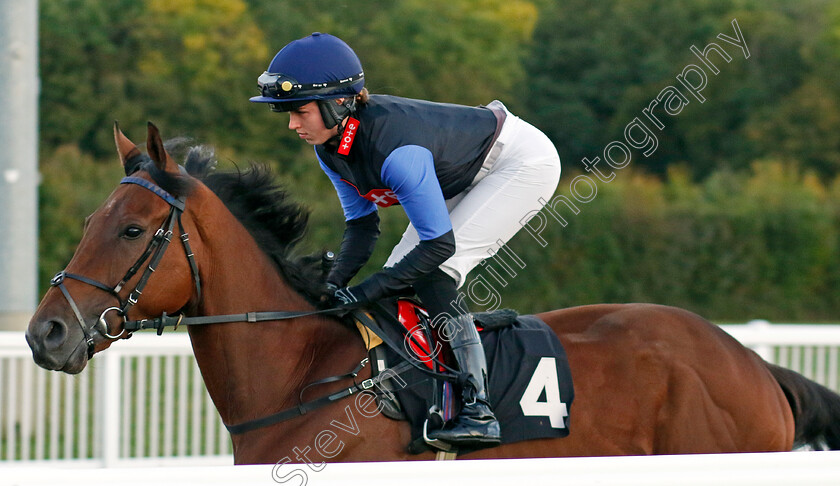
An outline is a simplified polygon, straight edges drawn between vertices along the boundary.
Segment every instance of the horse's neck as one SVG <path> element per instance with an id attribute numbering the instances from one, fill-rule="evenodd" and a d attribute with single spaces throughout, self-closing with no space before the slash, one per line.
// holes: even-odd
<path id="1" fill-rule="evenodd" d="M 353 339 L 348 329 L 329 318 L 308 317 L 279 322 L 263 323 L 236 323 L 190 327 L 190 333 L 195 355 L 209 392 L 226 423 L 235 423 L 267 414 L 281 407 L 295 405 L 302 385 L 320 377 L 325 362 L 351 365 L 354 358 Z M 244 227 L 214 197 L 200 206 L 201 213 L 195 219 L 202 246 L 196 253 L 203 282 L 202 299 L 198 307 L 199 315 L 217 315 L 249 312 L 312 309 L 311 305 L 280 276 L 271 260 L 264 254 Z"/>

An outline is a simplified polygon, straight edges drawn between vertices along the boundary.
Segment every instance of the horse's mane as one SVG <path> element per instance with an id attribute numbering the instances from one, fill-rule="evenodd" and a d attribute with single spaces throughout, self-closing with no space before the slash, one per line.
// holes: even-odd
<path id="1" fill-rule="evenodd" d="M 294 289 L 315 304 L 324 289 L 324 278 L 319 255 L 295 255 L 295 247 L 305 234 L 310 210 L 291 200 L 286 190 L 275 181 L 269 168 L 264 165 L 252 164 L 247 170 L 216 171 L 216 159 L 212 148 L 200 145 L 186 148 L 184 166 L 188 174 L 196 178 L 214 192 L 249 232 L 263 251 L 275 262 L 278 270 Z M 176 196 L 188 194 L 191 181 L 186 177 L 172 175 L 159 170 L 151 162 L 143 166 L 160 187 Z M 186 142 L 183 138 L 167 141 L 166 148 L 171 154 L 184 150 Z"/>

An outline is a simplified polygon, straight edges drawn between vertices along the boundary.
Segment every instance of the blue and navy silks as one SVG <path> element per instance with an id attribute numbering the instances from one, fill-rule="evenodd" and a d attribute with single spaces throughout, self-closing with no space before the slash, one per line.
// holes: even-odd
<path id="1" fill-rule="evenodd" d="M 457 195 L 472 183 L 501 128 L 505 115 L 483 107 L 471 107 L 373 94 L 367 103 L 360 106 L 356 114 L 360 123 L 352 147 L 346 156 L 338 154 L 335 147 L 319 144 L 315 149 L 322 168 L 334 184 L 344 211 L 347 227 L 338 260 L 329 280 L 338 285 L 346 283 L 367 260 L 378 235 L 378 219 L 373 215 L 379 207 L 401 205 L 418 234 L 421 244 L 394 267 L 376 274 L 363 283 L 361 290 L 372 300 L 404 288 L 421 276 L 435 269 L 455 252 L 454 237 L 445 200 Z"/>

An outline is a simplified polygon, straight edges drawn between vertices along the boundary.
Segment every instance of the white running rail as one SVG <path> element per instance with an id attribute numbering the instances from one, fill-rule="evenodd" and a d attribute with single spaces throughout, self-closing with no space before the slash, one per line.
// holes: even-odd
<path id="1" fill-rule="evenodd" d="M 152 333 L 137 333 L 129 342 L 120 342 L 95 357 L 84 372 L 74 376 L 45 371 L 34 365 L 29 349 L 21 332 L 0 332 L 0 464 L 41 464 L 45 461 L 71 462 L 79 466 L 118 467 L 145 465 L 232 465 L 230 440 L 205 389 L 193 357 L 188 337 L 183 333 L 171 333 L 157 336 Z M 725 330 L 770 361 L 792 369 L 839 392 L 840 325 L 806 325 L 770 324 L 765 321 L 753 321 L 747 324 L 723 326 Z"/>
<path id="2" fill-rule="evenodd" d="M 273 465 L 209 467 L 70 469 L 65 463 L 39 468 L 26 466 L 5 468 L 2 474 L 4 483 L 19 486 L 95 486 L 99 485 L 146 486 L 194 485 L 207 486 L 247 485 L 268 486 L 280 484 L 322 486 L 362 485 L 367 486 L 427 486 L 431 484 L 480 484 L 488 486 L 526 484 L 537 486 L 547 485 L 684 486 L 780 486 L 804 485 L 811 486 L 836 485 L 840 476 L 840 451 L 665 456 L 644 456 L 442 461 L 328 464 L 316 471 L 305 465 L 283 465 L 281 470 Z"/>
<path id="3" fill-rule="evenodd" d="M 232 464 L 230 439 L 207 393 L 194 359 L 188 337 L 185 333 L 155 334 L 137 334 L 126 342 L 119 342 L 106 351 L 95 356 L 83 372 L 74 376 L 43 370 L 35 365 L 22 332 L 0 332 L 0 461 L 29 461 L 70 460 L 86 462 L 108 467 L 138 463 L 149 464 Z"/>

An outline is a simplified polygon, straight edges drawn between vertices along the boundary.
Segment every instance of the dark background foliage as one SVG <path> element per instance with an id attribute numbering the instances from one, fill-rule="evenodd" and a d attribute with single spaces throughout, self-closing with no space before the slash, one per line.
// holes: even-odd
<path id="1" fill-rule="evenodd" d="M 840 3 L 826 0 L 563 0 L 448 0 L 279 2 L 275 0 L 111 0 L 48 0 L 40 2 L 41 115 L 40 280 L 44 288 L 50 275 L 67 262 L 81 233 L 82 221 L 116 185 L 119 176 L 110 127 L 116 118 L 130 137 L 142 138 L 146 119 L 158 124 L 166 137 L 185 136 L 216 147 L 223 168 L 255 162 L 268 163 L 295 196 L 314 211 L 306 248 L 337 248 L 341 233 L 341 211 L 328 180 L 320 173 L 311 150 L 286 129 L 287 118 L 246 101 L 255 91 L 255 80 L 282 45 L 317 30 L 343 37 L 360 54 L 370 91 L 473 105 L 501 98 L 513 111 L 545 131 L 557 146 L 565 169 L 558 193 L 569 195 L 570 182 L 584 170 L 581 158 L 599 156 L 610 141 L 623 139 L 624 128 L 690 63 L 700 63 L 688 48 L 718 42 L 732 55 L 731 63 L 719 62 L 720 74 L 709 75 L 704 104 L 694 99 L 676 116 L 664 116 L 656 150 L 646 156 L 634 149 L 631 164 L 608 183 L 599 180 L 595 199 L 566 214 L 567 226 L 549 218 L 543 247 L 524 231 L 509 244 L 528 266 L 499 290 L 504 305 L 528 312 L 596 302 L 648 301 L 685 307 L 714 319 L 835 320 L 840 313 L 838 243 L 840 139 Z M 365 275 L 377 269 L 407 224 L 400 210 L 383 210 L 383 237 Z M 732 20 L 736 18 L 751 53 L 747 60 L 738 48 L 715 38 L 720 32 L 734 37 Z"/>

